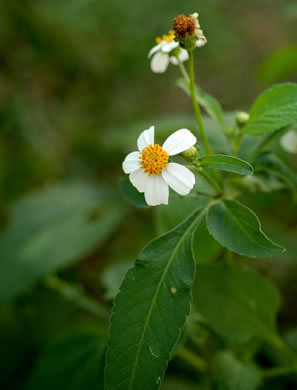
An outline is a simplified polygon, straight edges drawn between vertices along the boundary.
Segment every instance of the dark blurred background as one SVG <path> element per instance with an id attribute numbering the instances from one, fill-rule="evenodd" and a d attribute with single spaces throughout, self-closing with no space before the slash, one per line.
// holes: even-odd
<path id="1" fill-rule="evenodd" d="M 247 110 L 260 92 L 276 82 L 297 81 L 297 0 L 206 0 L 182 2 L 178 0 L 0 0 L 0 224 L 3 229 L 11 219 L 11 209 L 15 210 L 13 216 L 23 221 L 22 233 L 11 231 L 1 242 L 0 247 L 13 252 L 12 259 L 17 259 L 26 249 L 14 237 L 32 231 L 29 242 L 43 246 L 33 227 L 40 214 L 68 204 L 73 194 L 85 191 L 69 188 L 52 198 L 40 202 L 22 203 L 14 209 L 15 202 L 33 192 L 54 184 L 82 181 L 113 190 L 118 197 L 118 176 L 122 174 L 121 163 L 126 153 L 135 149 L 137 134 L 154 123 L 162 136 L 181 127 L 194 126 L 190 100 L 174 83 L 180 77 L 178 68 L 172 65 L 165 74 L 158 75 L 151 72 L 147 54 L 155 42 L 155 38 L 171 29 L 173 19 L 177 14 L 199 12 L 201 25 L 208 40 L 207 45 L 195 53 L 197 79 L 201 87 L 219 100 L 226 111 Z M 104 240 L 84 243 L 90 232 L 79 220 L 76 240 L 66 234 L 75 225 L 70 218 L 65 232 L 49 233 L 48 246 L 31 254 L 32 264 L 53 263 L 57 242 L 69 239 L 68 251 L 61 261 L 49 266 L 30 279 L 36 283 L 40 278 L 58 270 L 60 278 L 80 284 L 89 296 L 101 302 L 113 296 L 126 268 L 106 271 L 115 262 L 133 262 L 141 248 L 160 231 L 153 220 L 156 211 L 134 209 L 126 204 L 113 229 L 107 228 L 109 213 L 102 228 Z M 66 292 L 51 280 L 46 285 L 42 282 L 0 310 L 0 362 L 3 369 L 0 379 L 0 388 L 21 390 L 43 349 L 74 326 L 97 323 L 93 318 L 69 302 L 69 290 L 65 300 L 59 296 Z M 264 229 L 275 241 L 289 248 L 284 257 L 257 263 L 260 271 L 271 276 L 282 290 L 284 300 L 280 323 L 284 329 L 296 326 L 296 246 L 297 218 L 289 194 L 280 195 L 248 196 L 248 202 L 257 212 L 261 211 Z M 292 166 L 297 166 L 296 158 L 281 152 Z M 168 378 L 170 389 L 182 389 Z M 77 255 L 69 254 L 72 244 L 77 246 Z M 1 255 L 5 271 L 6 254 L 2 251 Z M 21 272 L 17 264 L 10 272 Z M 61 265 L 75 264 L 60 271 Z M 89 216 L 91 221 L 97 219 L 96 213 Z M 110 300 L 103 311 L 110 309 Z M 105 322 L 103 333 L 108 329 Z"/>
<path id="2" fill-rule="evenodd" d="M 68 177 L 97 177 L 101 180 L 113 180 L 105 171 L 107 166 L 121 172 L 118 163 L 123 156 L 111 155 L 102 146 L 108 144 L 109 137 L 116 134 L 122 138 L 132 122 L 147 120 L 149 124 L 165 114 L 192 112 L 190 102 L 174 84 L 180 72 L 172 65 L 163 76 L 151 73 L 147 55 L 154 42 L 155 37 L 167 32 L 171 27 L 173 17 L 180 13 L 187 14 L 197 10 L 200 14 L 200 21 L 209 43 L 196 54 L 197 77 L 201 86 L 219 99 L 226 110 L 248 108 L 254 97 L 263 89 L 274 82 L 285 80 L 296 80 L 297 47 L 296 38 L 297 5 L 295 0 L 273 1 L 269 0 L 233 1 L 211 0 L 181 2 L 177 0 L 145 1 L 119 0 L 115 1 L 73 0 L 66 2 L 58 0 L 2 0 L 0 6 L 0 153 L 1 157 L 0 174 L 1 201 L 5 203 L 42 184 Z M 267 64 L 279 49 L 283 52 L 283 61 L 271 64 Z"/>

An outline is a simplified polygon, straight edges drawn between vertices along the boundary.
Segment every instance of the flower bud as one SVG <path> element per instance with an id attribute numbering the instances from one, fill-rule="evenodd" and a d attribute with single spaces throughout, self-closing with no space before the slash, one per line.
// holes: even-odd
<path id="1" fill-rule="evenodd" d="M 236 115 L 236 122 L 239 128 L 240 126 L 240 128 L 246 125 L 250 118 L 250 115 L 248 113 L 244 112 L 238 112 Z"/>
<path id="2" fill-rule="evenodd" d="M 197 155 L 198 151 L 198 149 L 194 146 L 190 147 L 190 148 L 186 150 L 181 153 L 183 157 L 188 158 L 186 159 L 191 159 L 195 157 Z"/>

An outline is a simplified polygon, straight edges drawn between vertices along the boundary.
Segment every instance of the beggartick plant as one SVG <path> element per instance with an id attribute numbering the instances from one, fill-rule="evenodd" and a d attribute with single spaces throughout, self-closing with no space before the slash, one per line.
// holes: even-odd
<path id="1" fill-rule="evenodd" d="M 122 166 L 131 183 L 123 189 L 125 197 L 134 204 L 136 195 L 142 197 L 137 207 L 158 206 L 154 210 L 164 234 L 152 241 L 141 251 L 134 265 L 127 273 L 114 302 L 106 360 L 105 387 L 109 390 L 155 390 L 160 388 L 169 360 L 175 356 L 183 360 L 203 378 L 203 388 L 234 390 L 243 381 L 245 390 L 256 390 L 267 378 L 297 372 L 297 355 L 286 343 L 276 327 L 276 318 L 280 303 L 279 293 L 269 280 L 248 268 L 249 261 L 244 268 L 239 260 L 243 257 L 258 259 L 281 255 L 286 250 L 267 237 L 256 214 L 242 202 L 243 196 L 257 192 L 292 192 L 295 201 L 297 192 L 297 174 L 276 154 L 273 141 L 278 140 L 289 153 L 297 150 L 296 132 L 292 131 L 297 121 L 297 84 L 289 83 L 274 86 L 263 92 L 256 100 L 249 111 L 225 114 L 217 100 L 202 90 L 195 81 L 194 64 L 194 51 L 207 43 L 198 19 L 198 12 L 187 16 L 182 14 L 174 18 L 172 31 L 157 40 L 157 45 L 150 50 L 151 69 L 158 74 L 164 72 L 170 62 L 179 66 L 181 77 L 177 82 L 178 86 L 191 97 L 195 120 L 192 128 L 178 130 L 169 135 L 162 145 L 155 143 L 154 126 L 142 132 L 137 139 L 138 150 L 127 155 Z M 276 357 L 269 367 L 259 359 L 264 344 L 274 350 Z M 209 250 L 218 249 L 215 256 L 207 258 L 205 253 L 200 254 L 200 245 L 205 239 Z M 170 187 L 177 193 L 168 201 Z M 211 119 L 205 123 L 201 108 Z M 188 71 L 183 64 L 188 60 Z"/>

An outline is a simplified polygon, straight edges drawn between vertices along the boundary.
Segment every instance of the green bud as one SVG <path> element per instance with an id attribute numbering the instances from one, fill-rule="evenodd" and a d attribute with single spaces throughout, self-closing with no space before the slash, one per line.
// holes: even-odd
<path id="1" fill-rule="evenodd" d="M 236 122 L 239 128 L 240 126 L 240 128 L 246 125 L 250 118 L 250 115 L 248 113 L 244 112 L 238 112 L 236 115 Z"/>
<path id="2" fill-rule="evenodd" d="M 195 157 L 197 155 L 198 151 L 198 149 L 194 146 L 190 147 L 190 148 L 186 150 L 181 153 L 183 157 L 188 158 L 186 159 L 191 159 Z"/>

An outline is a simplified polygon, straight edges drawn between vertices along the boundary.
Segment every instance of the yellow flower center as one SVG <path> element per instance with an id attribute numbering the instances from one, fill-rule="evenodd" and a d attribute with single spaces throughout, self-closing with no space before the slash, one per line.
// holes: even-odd
<path id="1" fill-rule="evenodd" d="M 149 175 L 153 174 L 154 175 L 160 174 L 163 169 L 164 169 L 168 162 L 169 156 L 167 152 L 158 144 L 155 144 L 154 146 L 150 144 L 150 145 L 143 149 L 141 153 L 140 161 L 140 165 L 144 170 L 144 171 L 149 173 Z"/>
<path id="2" fill-rule="evenodd" d="M 159 44 L 164 41 L 169 42 L 175 41 L 174 40 L 174 38 L 175 34 L 173 30 L 170 30 L 168 33 L 168 35 L 165 34 L 161 37 L 157 37 L 156 39 L 156 43 Z"/>

